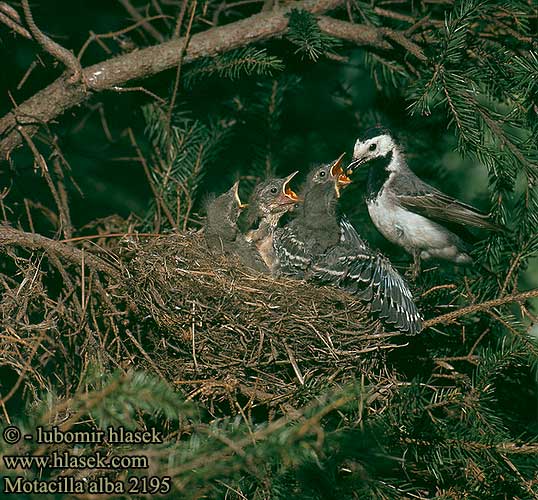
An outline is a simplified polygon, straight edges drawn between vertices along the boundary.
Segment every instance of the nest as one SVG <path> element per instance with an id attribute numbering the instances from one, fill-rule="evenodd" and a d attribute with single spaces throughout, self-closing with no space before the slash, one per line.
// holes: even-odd
<path id="1" fill-rule="evenodd" d="M 221 403 L 228 401 L 235 410 L 250 401 L 252 407 L 290 411 L 331 388 L 356 380 L 375 385 L 386 383 L 385 352 L 403 345 L 398 334 L 384 332 L 380 323 L 371 314 L 368 306 L 337 288 L 323 287 L 292 279 L 276 279 L 247 268 L 240 263 L 210 252 L 201 234 L 193 232 L 144 238 L 103 239 L 98 246 L 87 242 L 84 249 L 2 225 L 0 233 L 0 250 L 5 256 L 0 273 L 0 326 L 3 332 L 0 348 L 0 375 L 14 377 L 19 387 L 36 399 L 38 394 L 51 389 L 68 398 L 90 365 L 97 362 L 106 370 L 144 367 L 164 378 L 189 397 L 202 403 L 212 412 L 228 411 Z"/>
<path id="2" fill-rule="evenodd" d="M 384 333 L 378 320 L 373 318 L 367 305 L 338 289 L 318 286 L 292 279 L 275 279 L 248 269 L 237 262 L 209 251 L 201 233 L 188 233 L 166 236 L 142 242 L 130 241 L 128 248 L 131 258 L 126 267 L 130 293 L 146 320 L 150 318 L 157 326 L 152 336 L 151 359 L 172 383 L 200 401 L 236 400 L 238 394 L 257 404 L 287 408 L 302 404 L 329 386 L 361 379 L 373 382 L 382 371 L 381 364 L 386 351 L 397 347 L 396 334 Z"/>

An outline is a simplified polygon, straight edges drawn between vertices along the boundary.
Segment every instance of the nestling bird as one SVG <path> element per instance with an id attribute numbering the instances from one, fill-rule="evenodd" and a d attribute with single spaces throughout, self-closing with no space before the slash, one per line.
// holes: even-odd
<path id="1" fill-rule="evenodd" d="M 246 241 L 255 246 L 261 258 L 270 272 L 274 272 L 278 264 L 273 248 L 273 240 L 274 232 L 282 216 L 287 212 L 293 210 L 299 199 L 297 195 L 290 187 L 290 182 L 297 173 L 297 171 L 283 178 L 271 178 L 257 185 L 250 197 L 247 212 L 247 224 Z"/>
<path id="2" fill-rule="evenodd" d="M 480 212 L 471 206 L 456 200 L 419 179 L 409 168 L 402 150 L 388 132 L 368 138 L 357 140 L 354 147 L 353 160 L 347 168 L 348 175 L 363 165 L 369 165 L 366 202 L 371 219 L 376 227 L 386 239 L 403 248 L 414 257 L 416 274 L 418 271 L 420 260 L 436 258 L 453 262 L 457 264 L 468 264 L 473 261 L 469 254 L 469 245 L 459 236 L 446 226 L 452 225 L 469 226 L 496 231 L 502 230 L 503 227 L 491 221 L 487 215 Z"/>
<path id="3" fill-rule="evenodd" d="M 339 221 L 336 215 L 336 206 L 341 188 L 348 183 L 348 179 L 343 172 L 341 165 L 343 154 L 338 159 L 331 163 L 315 167 L 308 175 L 303 190 L 302 203 L 297 210 L 297 216 L 283 228 L 277 230 L 275 237 L 275 251 L 280 259 L 280 272 L 302 278 L 310 271 L 315 259 L 340 242 L 342 237 L 342 232 Z"/>
<path id="4" fill-rule="evenodd" d="M 259 257 L 255 248 L 251 245 L 240 231 L 237 224 L 241 212 L 248 206 L 241 202 L 238 191 L 239 181 L 237 181 L 229 190 L 216 198 L 211 199 L 207 202 L 206 207 L 207 218 L 204 230 L 204 235 L 208 246 L 212 251 L 234 256 L 238 258 L 247 266 L 262 272 L 268 271 Z"/>
<path id="5" fill-rule="evenodd" d="M 341 164 L 342 156 L 332 163 L 315 168 L 308 176 L 304 191 L 304 200 L 296 218 L 283 228 L 276 230 L 274 240 L 274 249 L 279 260 L 281 273 L 290 275 L 340 287 L 349 291 L 363 300 L 370 302 L 372 311 L 378 312 L 381 318 L 394 325 L 396 329 L 411 334 L 417 334 L 421 328 L 421 317 L 413 301 L 411 293 L 405 281 L 383 256 L 372 251 L 346 218 L 337 214 L 337 203 L 341 189 L 351 182 L 342 169 Z"/>
<path id="6" fill-rule="evenodd" d="M 237 221 L 241 212 L 246 206 L 241 202 L 238 191 L 240 181 L 236 181 L 230 189 L 218 197 L 208 200 L 206 207 L 207 218 L 204 230 L 204 234 L 209 247 L 213 250 L 217 250 L 225 253 L 233 249 L 232 245 L 240 234 L 239 230 L 237 226 Z"/>

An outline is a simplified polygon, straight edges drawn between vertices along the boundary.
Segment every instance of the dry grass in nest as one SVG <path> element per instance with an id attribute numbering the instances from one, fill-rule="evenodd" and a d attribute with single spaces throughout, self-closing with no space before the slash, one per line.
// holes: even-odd
<path id="1" fill-rule="evenodd" d="M 363 378 L 371 382 L 379 378 L 382 368 L 383 352 L 398 346 L 394 334 L 384 333 L 378 321 L 373 319 L 367 306 L 344 292 L 330 287 L 321 287 L 291 279 L 275 279 L 242 267 L 239 263 L 209 252 L 201 234 L 188 233 L 162 237 L 144 242 L 130 242 L 129 253 L 133 256 L 126 268 L 131 296 L 140 308 L 155 321 L 160 329 L 153 336 L 152 358 L 170 381 L 194 398 L 203 400 L 236 399 L 239 394 L 258 404 L 270 405 L 300 405 L 329 386 Z"/>
<path id="2" fill-rule="evenodd" d="M 144 367 L 166 379 L 189 397 L 203 403 L 211 411 L 227 401 L 236 409 L 247 402 L 251 407 L 280 408 L 288 412 L 330 388 L 356 380 L 375 385 L 387 383 L 384 353 L 406 342 L 398 335 L 384 332 L 379 322 L 372 317 L 367 306 L 339 289 L 321 287 L 291 279 L 275 279 L 243 267 L 238 263 L 209 251 L 201 234 L 193 232 L 154 237 L 126 236 L 108 245 L 105 237 L 100 246 L 84 243 L 84 251 L 72 245 L 3 226 L 0 232 L 0 249 L 7 258 L 0 276 L 0 365 L 15 371 L 19 378 L 17 385 L 35 396 L 50 388 L 68 398 L 90 364 L 97 361 L 106 370 Z"/>

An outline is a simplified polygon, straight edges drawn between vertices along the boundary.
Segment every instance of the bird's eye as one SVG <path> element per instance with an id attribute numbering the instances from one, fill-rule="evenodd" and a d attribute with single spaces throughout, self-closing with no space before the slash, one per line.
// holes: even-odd
<path id="1" fill-rule="evenodd" d="M 370 152 L 371 151 L 375 151 L 377 147 L 377 144 L 376 143 L 372 143 L 369 147 Z"/>
<path id="2" fill-rule="evenodd" d="M 270 188 L 272 189 L 270 190 L 272 194 L 276 194 L 278 191 L 279 190 L 275 187 L 272 187 L 274 188 Z"/>
<path id="3" fill-rule="evenodd" d="M 326 172 L 322 170 L 322 171 L 319 172 L 319 177 L 321 177 L 321 178 L 325 177 L 326 173 Z"/>

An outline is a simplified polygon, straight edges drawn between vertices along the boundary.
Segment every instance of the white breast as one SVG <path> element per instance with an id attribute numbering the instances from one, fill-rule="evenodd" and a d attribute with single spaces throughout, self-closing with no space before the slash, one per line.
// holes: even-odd
<path id="1" fill-rule="evenodd" d="M 395 244 L 401 246 L 409 253 L 419 252 L 421 258 L 426 259 L 434 257 L 459 262 L 466 262 L 470 258 L 460 250 L 463 246 L 463 242 L 455 235 L 442 226 L 422 216 L 409 211 L 397 204 L 396 200 L 391 200 L 384 189 L 381 195 L 367 203 L 370 216 L 374 224 L 384 237 Z"/>

